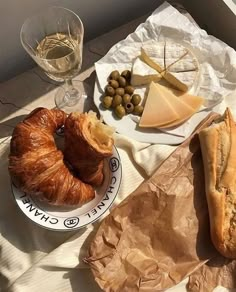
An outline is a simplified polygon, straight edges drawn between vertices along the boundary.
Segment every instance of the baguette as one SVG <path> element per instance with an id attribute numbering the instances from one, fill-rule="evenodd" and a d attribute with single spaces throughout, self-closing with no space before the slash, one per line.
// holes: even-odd
<path id="1" fill-rule="evenodd" d="M 209 127 L 204 129 L 199 132 L 199 136 L 201 148 L 204 167 L 205 183 L 205 188 L 209 214 L 211 238 L 216 249 L 224 256 L 228 258 L 236 258 L 236 127 L 233 118 L 229 109 L 227 108 L 223 116 Z"/>

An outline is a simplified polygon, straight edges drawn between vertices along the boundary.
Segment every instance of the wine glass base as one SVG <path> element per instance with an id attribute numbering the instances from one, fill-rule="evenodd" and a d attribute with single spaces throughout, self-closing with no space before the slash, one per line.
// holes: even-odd
<path id="1" fill-rule="evenodd" d="M 84 112 L 85 101 L 88 96 L 89 90 L 89 86 L 84 83 L 80 81 L 73 80 L 73 86 L 77 92 L 77 95 L 71 100 L 67 98 L 68 91 L 67 93 L 65 86 L 60 86 L 57 91 L 56 93 L 55 100 L 56 107 L 62 110 L 66 113 L 69 114 L 72 112 Z"/>

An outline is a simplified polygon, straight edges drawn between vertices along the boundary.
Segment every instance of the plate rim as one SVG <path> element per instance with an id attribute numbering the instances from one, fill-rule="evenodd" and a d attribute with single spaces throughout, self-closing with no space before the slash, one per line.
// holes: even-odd
<path id="1" fill-rule="evenodd" d="M 122 180 L 122 175 L 123 173 L 121 160 L 120 155 L 115 145 L 113 145 L 113 152 L 112 156 L 108 158 L 109 160 L 114 156 L 119 159 L 120 177 L 119 181 L 117 185 L 117 190 L 112 199 L 104 210 L 98 216 L 87 223 L 80 226 L 72 227 L 73 228 L 66 227 L 62 229 L 63 228 L 55 228 L 43 225 L 29 217 L 25 211 L 24 213 L 24 208 L 22 208 L 19 204 L 19 199 L 17 199 L 15 193 L 14 188 L 19 192 L 26 194 L 30 199 L 32 197 L 31 196 L 22 191 L 21 191 L 16 187 L 12 181 L 11 182 L 11 191 L 14 201 L 18 207 L 28 220 L 41 227 L 42 228 L 53 231 L 64 232 L 68 232 L 78 230 L 83 228 L 97 221 L 101 218 L 104 213 L 111 207 L 115 200 L 119 192 Z M 37 205 L 38 204 L 33 201 L 33 203 L 37 208 L 45 213 L 46 213 L 44 210 L 37 206 Z M 103 198 L 105 194 L 106 193 L 104 193 Z M 79 217 L 81 216 L 77 216 L 75 217 Z"/>

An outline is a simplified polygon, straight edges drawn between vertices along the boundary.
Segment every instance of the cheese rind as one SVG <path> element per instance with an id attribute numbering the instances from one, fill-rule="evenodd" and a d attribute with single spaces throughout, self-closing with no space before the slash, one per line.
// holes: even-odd
<path id="1" fill-rule="evenodd" d="M 142 47 L 141 49 L 141 53 L 140 58 L 147 64 L 158 72 L 160 73 L 164 71 L 164 54 L 163 52 L 163 57 L 159 57 L 155 51 L 154 52 L 153 47 L 149 47 L 151 46 L 147 47 Z M 158 63 L 159 61 L 160 63 L 160 64 Z M 164 48 L 163 49 L 164 51 Z"/>
<path id="2" fill-rule="evenodd" d="M 142 127 L 156 127 L 170 123 L 178 119 L 180 117 L 179 116 L 175 110 L 165 97 L 163 93 L 159 91 L 154 82 L 151 82 L 143 113 L 140 119 L 139 126 Z"/>
<path id="3" fill-rule="evenodd" d="M 154 69 L 158 71 L 171 85 L 180 90 L 185 92 L 189 90 L 192 86 L 194 82 L 198 75 L 198 68 L 199 66 L 197 60 L 191 51 L 179 44 L 168 42 L 164 44 L 156 42 L 157 43 L 149 43 L 145 45 L 141 48 L 141 59 Z M 163 50 L 163 53 L 160 51 Z"/>
<path id="4" fill-rule="evenodd" d="M 198 67 L 199 67 L 198 63 L 196 59 L 190 51 L 187 51 L 186 54 L 181 57 L 175 62 L 168 66 L 167 69 L 171 72 L 183 72 L 198 71 Z"/>
<path id="5" fill-rule="evenodd" d="M 149 65 L 160 73 L 161 72 L 165 69 L 165 43 L 163 42 L 149 42 L 151 43 L 144 44 L 141 48 L 141 53 L 140 58 Z M 148 61 L 154 65 L 152 67 L 148 62 Z"/>
<path id="6" fill-rule="evenodd" d="M 131 83 L 132 86 L 139 86 L 148 84 L 152 81 L 156 82 L 160 80 L 162 78 L 161 74 L 141 60 L 138 56 L 134 61 L 132 66 Z"/>
<path id="7" fill-rule="evenodd" d="M 167 69 L 172 72 L 178 72 L 198 70 L 198 63 L 196 58 L 190 50 L 177 43 L 167 42 L 166 44 L 165 55 L 165 59 L 166 69 Z"/>

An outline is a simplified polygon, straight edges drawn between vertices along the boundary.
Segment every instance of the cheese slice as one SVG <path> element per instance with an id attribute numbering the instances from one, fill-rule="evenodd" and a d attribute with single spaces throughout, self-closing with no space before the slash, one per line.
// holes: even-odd
<path id="1" fill-rule="evenodd" d="M 156 84 L 156 86 L 161 88 L 160 89 L 165 95 L 168 100 L 175 109 L 179 116 L 180 117 L 176 120 L 167 124 L 159 126 L 159 128 L 168 128 L 176 126 L 181 124 L 190 118 L 193 114 L 197 112 L 203 103 L 204 101 L 203 97 L 195 96 L 172 89 L 169 89 L 160 85 Z M 176 98 L 178 101 L 178 103 L 176 103 Z M 181 103 L 182 105 L 179 104 Z"/>
<path id="2" fill-rule="evenodd" d="M 173 86 L 178 89 L 185 92 L 191 88 L 195 81 L 198 75 L 198 70 L 199 66 L 197 60 L 191 51 L 179 44 L 170 42 L 162 43 L 154 42 L 156 43 L 148 43 L 144 45 L 141 49 L 141 59 L 154 69 L 161 73 L 164 78 Z"/>
<path id="3" fill-rule="evenodd" d="M 151 82 L 150 85 L 148 95 L 145 103 L 144 110 L 140 119 L 139 124 L 140 127 L 156 127 L 170 123 L 180 118 L 179 117 L 179 116 L 171 104 L 166 98 L 162 91 L 156 86 L 154 82 Z"/>
<path id="4" fill-rule="evenodd" d="M 164 125 L 160 125 L 159 127 L 162 128 L 166 127 L 166 125 L 172 125 L 174 123 L 178 124 L 192 116 L 194 114 L 195 110 L 183 101 L 176 96 L 170 91 L 165 88 L 165 87 L 158 84 L 155 84 L 156 87 L 159 92 L 159 94 L 162 94 L 171 105 L 179 116 L 178 119 L 172 122 L 167 123 Z"/>
<path id="5" fill-rule="evenodd" d="M 158 51 L 154 50 L 159 46 L 155 47 L 154 47 L 151 45 L 147 46 L 145 46 L 141 48 L 141 53 L 140 58 L 147 64 L 158 72 L 160 73 L 164 71 L 164 65 L 165 67 L 164 60 L 164 46 L 163 48 L 163 52 L 161 55 L 160 50 Z M 159 54 L 160 52 L 161 56 L 159 56 Z M 159 62 L 161 63 L 158 63 Z"/>
<path id="6" fill-rule="evenodd" d="M 170 91 L 182 101 L 187 104 L 191 107 L 197 112 L 203 104 L 204 103 L 204 99 L 203 97 L 191 95 L 187 93 L 183 93 L 183 92 L 170 88 L 165 88 Z"/>
<path id="7" fill-rule="evenodd" d="M 177 75 L 176 77 L 173 73 L 172 75 L 169 71 L 165 71 L 161 73 L 164 79 L 168 81 L 171 85 L 180 90 L 183 92 L 187 92 L 190 88 L 192 86 L 188 86 L 192 84 L 192 80 L 188 80 L 188 85 L 183 82 L 180 82 Z"/>
<path id="8" fill-rule="evenodd" d="M 132 67 L 131 80 L 131 85 L 134 86 L 139 86 L 148 84 L 152 81 L 156 82 L 160 80 L 162 78 L 161 74 L 156 71 L 156 70 L 152 68 L 144 62 L 138 57 L 134 60 Z"/>

